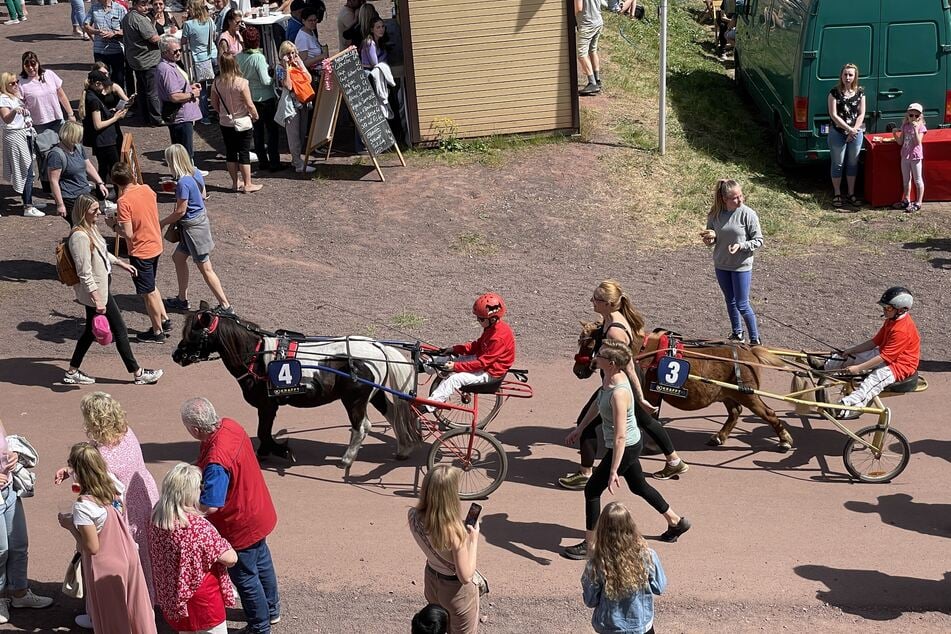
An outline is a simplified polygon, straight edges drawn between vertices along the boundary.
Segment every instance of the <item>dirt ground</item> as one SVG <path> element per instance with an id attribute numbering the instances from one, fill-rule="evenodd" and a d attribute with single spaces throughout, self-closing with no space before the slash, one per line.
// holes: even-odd
<path id="1" fill-rule="evenodd" d="M 487 504 L 480 562 L 492 584 L 485 631 L 585 632 L 589 616 L 578 596 L 580 565 L 557 557 L 558 547 L 581 537 L 581 494 L 554 489 L 556 477 L 573 469 L 574 453 L 560 443 L 593 384 L 577 381 L 568 371 L 579 319 L 591 319 L 588 300 L 592 287 L 603 277 L 619 278 L 652 326 L 664 325 L 693 337 L 725 337 L 729 328 L 706 249 L 644 250 L 626 201 L 615 197 L 606 158 L 624 150 L 607 143 L 564 143 L 508 153 L 500 165 L 450 166 L 411 158 L 408 168 L 385 156 L 386 184 L 352 156 L 319 163 L 315 179 L 260 173 L 265 189 L 254 195 L 230 194 L 217 129 L 197 127 L 197 164 L 209 170 L 210 210 L 217 246 L 213 262 L 238 313 L 268 328 L 284 327 L 312 334 L 365 334 L 445 343 L 478 335 L 468 310 L 473 297 L 488 288 L 505 295 L 519 342 L 519 365 L 530 366 L 536 399 L 507 404 L 495 432 L 509 451 L 510 478 Z M 799 448 L 785 457 L 772 452 L 772 433 L 758 421 L 746 418 L 727 447 L 713 452 L 702 443 L 723 419 L 722 407 L 691 415 L 672 413 L 673 440 L 693 468 L 681 481 L 661 484 L 661 491 L 698 526 L 677 545 L 656 544 L 671 579 L 669 594 L 658 601 L 657 631 L 764 631 L 795 630 L 854 631 L 880 621 L 909 631 L 951 629 L 946 541 L 951 536 L 944 484 L 951 473 L 951 437 L 943 423 L 950 367 L 947 240 L 881 245 L 863 242 L 857 229 L 855 245 L 838 250 L 815 246 L 787 256 L 767 247 L 757 257 L 753 291 L 766 343 L 796 347 L 848 344 L 871 335 L 880 323 L 874 302 L 884 288 L 901 282 L 917 294 L 915 317 L 924 339 L 922 367 L 933 387 L 924 394 L 894 400 L 895 425 L 908 435 L 915 452 L 908 470 L 892 485 L 849 485 L 840 459 L 843 437 L 817 419 L 788 417 Z M 294 440 L 300 464 L 266 474 L 282 520 L 272 539 L 287 616 L 275 632 L 401 632 L 422 601 L 422 558 L 405 530 L 404 509 L 411 504 L 413 467 L 392 461 L 392 434 L 375 433 L 360 454 L 349 483 L 335 465 L 348 436 L 339 406 L 312 411 L 282 411 L 276 427 Z M 81 309 L 55 278 L 52 244 L 66 232 L 62 220 L 10 216 L 11 189 L 2 186 L 0 229 L 0 414 L 9 432 L 27 435 L 41 451 L 40 490 L 27 504 L 33 545 L 31 575 L 43 590 L 54 591 L 68 557 L 68 540 L 53 518 L 66 493 L 46 486 L 71 443 L 81 439 L 77 402 L 86 391 L 57 383 L 81 328 Z M 157 479 L 173 461 L 194 459 L 196 448 L 175 420 L 178 400 L 200 391 L 252 431 L 255 417 L 220 364 L 179 369 L 168 358 L 175 341 L 164 346 L 135 345 L 143 366 L 165 368 L 167 376 L 154 388 L 127 386 L 113 349 L 92 350 L 84 368 L 125 405 Z M 0 59 L 13 71 L 23 50 L 34 49 L 44 64 L 61 75 L 74 102 L 92 56 L 87 45 L 69 36 L 68 2 L 52 7 L 30 7 L 30 22 L 0 31 Z M 13 631 L 63 631 L 80 605 L 60 597 L 56 608 L 40 613 L 13 612 Z M 164 175 L 160 152 L 168 144 L 166 130 L 131 127 L 149 183 Z M 147 326 L 144 310 L 127 279 L 117 276 L 113 289 L 133 331 Z M 647 534 L 661 530 L 648 507 L 624 493 Z M 175 294 L 168 252 L 159 278 L 165 295 Z M 212 298 L 193 272 L 191 300 Z M 951 225 L 946 209 L 933 211 L 945 227 Z M 160 195 L 163 214 L 171 208 L 171 197 Z M 327 38 L 332 18 L 319 31 Z"/>

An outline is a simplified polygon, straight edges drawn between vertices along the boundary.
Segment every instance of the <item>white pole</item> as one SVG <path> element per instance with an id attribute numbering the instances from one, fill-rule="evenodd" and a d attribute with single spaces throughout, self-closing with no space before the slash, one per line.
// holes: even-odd
<path id="1" fill-rule="evenodd" d="M 666 149 L 666 102 L 667 84 L 666 80 L 667 60 L 667 32 L 668 0 L 662 0 L 659 7 L 660 29 L 659 56 L 659 128 L 658 132 L 659 140 L 659 151 L 660 155 L 665 155 Z"/>

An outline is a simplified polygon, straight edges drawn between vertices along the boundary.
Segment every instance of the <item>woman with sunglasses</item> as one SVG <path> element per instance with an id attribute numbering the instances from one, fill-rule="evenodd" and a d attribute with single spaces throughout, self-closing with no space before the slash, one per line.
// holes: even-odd
<path id="1" fill-rule="evenodd" d="M 32 197 L 33 184 L 35 179 L 33 150 L 35 134 L 30 114 L 23 101 L 18 79 L 13 73 L 3 72 L 0 76 L 0 125 L 2 125 L 3 179 L 12 185 L 14 190 L 21 196 L 23 215 L 27 217 L 41 217 L 45 215 L 39 208 L 46 205 L 34 205 Z"/>
<path id="2" fill-rule="evenodd" d="M 95 379 L 80 370 L 80 366 L 95 337 L 93 331 L 94 318 L 98 315 L 105 315 L 119 354 L 126 368 L 133 376 L 133 382 L 137 385 L 156 383 L 163 374 L 162 370 L 142 369 L 138 364 L 132 352 L 125 323 L 118 306 L 110 290 L 112 267 L 119 267 L 134 276 L 138 274 L 134 267 L 113 255 L 107 248 L 106 243 L 97 226 L 97 220 L 101 214 L 100 202 L 91 196 L 83 193 L 76 201 L 72 210 L 73 228 L 68 239 L 70 252 L 80 282 L 73 286 L 77 301 L 85 307 L 85 327 L 74 349 L 63 383 L 86 385 L 95 383 Z"/>
<path id="3" fill-rule="evenodd" d="M 624 343 L 611 339 L 604 341 L 595 358 L 595 364 L 602 374 L 602 384 L 597 397 L 597 407 L 589 410 L 579 426 L 568 435 L 565 442 L 571 446 L 580 438 L 585 428 L 597 417 L 601 418 L 607 452 L 585 485 L 586 540 L 562 550 L 563 557 L 578 560 L 586 559 L 593 544 L 594 531 L 600 512 L 600 498 L 605 489 L 614 494 L 620 487 L 620 478 L 624 478 L 632 492 L 641 497 L 666 519 L 668 529 L 659 537 L 660 541 L 674 542 L 691 527 L 690 521 L 675 512 L 659 492 L 646 481 L 639 459 L 643 444 L 635 416 L 635 403 L 634 392 L 625 370 L 632 361 L 631 349 Z"/>
<path id="4" fill-rule="evenodd" d="M 44 68 L 33 51 L 26 51 L 21 57 L 22 69 L 20 75 L 20 89 L 27 109 L 30 113 L 34 128 L 38 133 L 48 130 L 58 131 L 64 120 L 75 121 L 75 114 L 68 97 L 62 87 L 63 82 L 55 72 Z"/>

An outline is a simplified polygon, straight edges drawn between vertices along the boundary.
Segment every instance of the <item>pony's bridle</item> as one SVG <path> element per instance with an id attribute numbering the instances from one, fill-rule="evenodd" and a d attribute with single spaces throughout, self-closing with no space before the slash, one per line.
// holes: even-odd
<path id="1" fill-rule="evenodd" d="M 173 361 L 181 365 L 187 365 L 204 361 L 212 360 L 211 336 L 217 330 L 219 322 L 219 316 L 208 310 L 197 314 L 194 322 L 201 327 L 197 349 L 186 349 L 184 340 L 173 354 Z"/>

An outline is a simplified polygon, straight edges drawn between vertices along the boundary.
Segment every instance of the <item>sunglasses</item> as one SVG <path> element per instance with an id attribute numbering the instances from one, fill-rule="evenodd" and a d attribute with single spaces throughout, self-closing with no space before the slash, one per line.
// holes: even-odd
<path id="1" fill-rule="evenodd" d="M 915 119 L 920 118 L 921 115 L 919 113 L 915 113 L 909 112 L 908 115 L 910 118 L 914 118 Z"/>
<path id="2" fill-rule="evenodd" d="M 15 81 L 8 82 L 8 85 L 18 85 L 19 83 L 19 81 L 17 80 L 13 80 Z"/>

